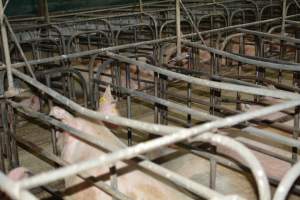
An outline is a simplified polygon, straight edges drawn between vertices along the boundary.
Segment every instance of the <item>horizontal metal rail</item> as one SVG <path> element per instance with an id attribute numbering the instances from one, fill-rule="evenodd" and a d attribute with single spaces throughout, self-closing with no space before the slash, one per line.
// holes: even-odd
<path id="1" fill-rule="evenodd" d="M 169 145 L 198 136 L 212 129 L 225 127 L 232 126 L 245 121 L 258 117 L 294 107 L 299 105 L 300 103 L 298 100 L 293 100 L 268 107 L 255 111 L 249 112 L 218 120 L 188 129 L 189 130 L 182 130 L 170 135 L 166 136 L 143 143 L 121 150 L 102 156 L 96 159 L 86 161 L 75 164 L 56 170 L 39 174 L 34 177 L 19 182 L 21 188 L 30 188 L 40 186 L 56 180 L 65 178 L 84 171 L 97 167 L 105 166 L 110 164 L 115 163 L 121 160 L 125 160 L 130 159 L 138 155 L 157 149 L 157 148 Z M 260 195 L 268 197 L 269 189 L 269 185 L 263 171 L 259 170 L 254 172 L 258 179 L 258 184 Z"/>

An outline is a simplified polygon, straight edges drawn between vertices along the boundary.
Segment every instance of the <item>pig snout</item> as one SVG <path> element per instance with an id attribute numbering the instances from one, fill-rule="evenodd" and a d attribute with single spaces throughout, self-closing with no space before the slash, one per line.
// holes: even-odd
<path id="1" fill-rule="evenodd" d="M 8 177 L 12 180 L 15 181 L 22 180 L 29 177 L 29 175 L 30 171 L 26 168 L 22 167 L 17 167 L 19 168 L 16 168 L 12 170 L 8 173 Z"/>
<path id="2" fill-rule="evenodd" d="M 19 167 L 17 168 L 16 168 L 12 170 L 7 174 L 8 178 L 12 180 L 13 181 L 19 181 L 25 179 L 29 177 L 30 171 L 27 169 L 23 167 Z M 3 200 L 10 200 L 12 199 L 5 194 L 5 193 L 0 191 L 0 199 Z"/>

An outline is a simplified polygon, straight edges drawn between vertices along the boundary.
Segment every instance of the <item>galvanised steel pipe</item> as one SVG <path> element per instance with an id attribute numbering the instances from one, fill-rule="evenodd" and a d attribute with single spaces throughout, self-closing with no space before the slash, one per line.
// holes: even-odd
<path id="1" fill-rule="evenodd" d="M 293 93 L 280 90 L 277 90 L 275 94 L 273 90 L 260 88 L 245 86 L 238 85 L 226 83 L 222 83 L 214 81 L 203 79 L 193 77 L 174 72 L 145 63 L 128 58 L 127 57 L 116 54 L 109 52 L 103 54 L 114 59 L 141 67 L 143 69 L 156 72 L 176 79 L 185 81 L 185 82 L 199 85 L 217 89 L 221 89 L 230 91 L 247 93 L 250 94 L 258 95 L 267 96 L 278 98 L 289 99 L 300 99 L 300 95 L 298 94 Z M 194 44 L 193 42 L 192 45 L 197 47 L 198 45 L 199 44 L 195 45 Z M 210 47 L 205 47 L 208 48 Z"/>
<path id="2" fill-rule="evenodd" d="M 298 178 L 300 174 L 300 162 L 299 162 L 293 166 L 287 173 L 283 178 L 280 183 L 278 187 L 277 188 L 276 192 L 275 192 L 273 200 L 285 200 L 287 196 L 288 193 L 293 185 L 293 184 Z"/>
<path id="3" fill-rule="evenodd" d="M 202 49 L 221 56 L 225 57 L 244 63 L 252 65 L 260 66 L 261 67 L 275 69 L 279 70 L 294 71 L 300 71 L 300 65 L 295 63 L 296 64 L 280 64 L 262 61 L 260 61 L 248 58 L 249 56 L 248 57 L 244 57 L 239 55 L 230 53 L 213 48 L 209 47 L 207 47 L 198 43 L 191 42 L 186 40 L 182 40 L 182 43 L 188 46 Z"/>
<path id="4" fill-rule="evenodd" d="M 224 195 L 222 195 L 213 190 L 195 182 L 187 178 L 175 173 L 152 162 L 148 160 L 141 156 L 138 157 L 145 160 L 136 164 L 146 169 L 173 182 L 173 183 L 186 189 L 204 198 L 210 199 L 211 198 L 215 198 L 216 200 L 220 200 L 224 199 Z M 44 122 L 48 123 L 67 131 L 71 134 L 90 145 L 91 145 L 109 152 L 112 152 L 118 150 L 113 148 L 107 143 L 103 143 L 97 138 L 86 133 L 73 128 L 65 124 L 46 115 L 32 110 L 22 106 L 21 104 L 12 101 L 8 101 L 13 107 L 17 109 L 24 114 L 28 116 L 33 117 Z M 107 187 L 103 188 L 103 184 L 99 184 L 100 188 L 107 192 Z M 114 193 L 118 197 L 124 200 L 124 196 L 119 196 L 122 194 Z M 122 148 L 127 148 L 122 142 L 118 142 Z M 66 163 L 60 161 L 59 163 L 62 165 L 66 165 Z M 110 194 L 114 192 L 110 189 L 108 191 Z"/>
<path id="5" fill-rule="evenodd" d="M 152 133 L 168 134 L 174 132 L 178 130 L 178 128 L 174 127 L 159 125 L 154 125 L 150 123 L 142 122 L 121 117 L 116 116 L 108 115 L 94 111 L 88 109 L 83 107 L 71 100 L 39 82 L 24 74 L 15 69 L 12 69 L 14 75 L 33 86 L 40 90 L 44 92 L 55 99 L 62 104 L 87 117 L 119 125 L 145 131 Z"/>
<path id="6" fill-rule="evenodd" d="M 267 139 L 271 139 L 271 140 L 281 144 L 283 144 L 290 147 L 295 147 L 300 148 L 300 141 L 298 140 L 283 136 L 284 135 L 274 134 L 273 132 L 256 128 L 254 127 L 249 127 L 242 129 L 242 131 L 247 133 L 247 134 L 262 138 Z"/>
<path id="7" fill-rule="evenodd" d="M 296 43 L 300 43 L 300 39 L 298 39 L 291 37 L 279 35 L 272 34 L 258 31 L 250 30 L 242 28 L 238 28 L 235 30 L 242 32 L 242 33 L 246 33 L 248 34 L 260 36 L 273 39 L 276 39 L 288 42 Z"/>
<path id="8" fill-rule="evenodd" d="M 180 4 L 180 0 L 175 0 L 176 8 L 176 27 L 177 43 L 177 57 L 179 58 L 181 55 L 181 19 Z"/>
<path id="9" fill-rule="evenodd" d="M 170 37 L 161 39 L 142 42 L 135 43 L 104 48 L 87 51 L 79 52 L 80 53 L 67 54 L 56 56 L 49 58 L 44 58 L 42 59 L 29 61 L 29 64 L 34 65 L 48 63 L 50 62 L 63 60 L 76 58 L 79 57 L 88 56 L 105 52 L 106 51 L 114 51 L 128 48 L 139 47 L 137 46 L 152 44 L 166 42 L 174 40 L 176 40 L 177 36 L 174 36 Z M 230 26 L 211 30 L 203 31 L 199 33 L 203 34 L 214 33 L 222 31 L 225 31 L 237 28 L 245 27 L 254 25 L 267 23 L 274 22 L 281 20 L 281 17 L 277 17 L 279 18 L 274 18 L 266 20 L 253 22 L 244 24 Z M 26 66 L 27 65 L 23 62 L 19 62 L 21 63 L 16 63 L 12 64 L 12 68 L 17 68 Z M 182 36 L 182 38 L 187 38 L 191 37 L 196 36 L 199 34 L 197 33 L 190 33 L 192 34 L 187 34 Z M 291 15 L 286 18 L 291 18 L 295 17 L 300 16 L 300 14 L 294 14 L 296 15 Z M 1 70 L 5 69 L 5 66 L 0 66 L 0 70 Z"/>
<path id="10" fill-rule="evenodd" d="M 4 192 L 10 197 L 13 199 L 18 200 L 38 200 L 37 198 L 32 195 L 32 194 L 27 191 L 22 189 L 19 187 L 18 187 L 17 183 L 13 181 L 7 177 L 0 171 L 0 190 Z"/>
<path id="11" fill-rule="evenodd" d="M 8 83 L 8 92 L 12 95 L 16 92 L 15 90 L 12 73 L 11 69 L 12 69 L 11 59 L 10 54 L 8 41 L 8 37 L 6 27 L 4 21 L 4 11 L 3 7 L 2 0 L 0 0 L 0 26 L 1 31 L 2 45 L 3 49 L 6 68 Z"/>
<path id="12" fill-rule="evenodd" d="M 270 114 L 294 107 L 300 104 L 300 100 L 294 100 L 267 107 L 252 112 L 248 112 L 230 117 L 218 120 L 188 129 L 185 129 L 163 137 L 159 138 L 124 149 L 116 151 L 110 154 L 104 155 L 98 158 L 82 162 L 75 164 L 62 168 L 48 172 L 43 173 L 19 182 L 19 186 L 22 188 L 30 188 L 35 187 L 49 183 L 56 180 L 65 178 L 84 171 L 98 167 L 105 166 L 110 164 L 115 163 L 121 160 L 125 160 L 130 159 L 144 153 L 157 149 L 157 148 L 169 145 L 189 139 L 200 135 L 212 129 L 216 128 L 220 128 L 232 126 L 245 121 L 258 117 Z M 258 186 L 260 192 L 260 196 L 264 200 L 270 200 L 270 195 L 269 184 L 268 184 L 266 176 L 263 171 L 258 170 L 257 173 L 259 181 Z"/>
<path id="13" fill-rule="evenodd" d="M 206 133 L 199 136 L 192 140 L 195 141 L 208 142 L 214 145 L 220 145 L 225 147 L 239 154 L 242 158 L 247 164 L 252 173 L 253 174 L 257 184 L 259 193 L 260 199 L 263 200 L 271 199 L 270 189 L 267 177 L 266 176 L 264 170 L 262 166 L 255 156 L 246 146 L 239 142 L 227 136 L 220 135 L 212 133 Z"/>
<path id="14" fill-rule="evenodd" d="M 160 104 L 166 106 L 170 108 L 173 108 L 179 111 L 186 112 L 184 113 L 190 114 L 194 116 L 197 116 L 203 119 L 208 120 L 215 120 L 220 118 L 218 117 L 217 117 L 203 111 L 201 111 L 189 108 L 189 107 L 181 105 L 177 103 L 172 102 L 158 97 L 154 96 L 141 92 L 132 89 L 121 87 L 115 87 L 119 90 L 124 93 L 128 93 L 129 94 L 133 97 L 139 98 L 144 100 L 147 101 Z"/>

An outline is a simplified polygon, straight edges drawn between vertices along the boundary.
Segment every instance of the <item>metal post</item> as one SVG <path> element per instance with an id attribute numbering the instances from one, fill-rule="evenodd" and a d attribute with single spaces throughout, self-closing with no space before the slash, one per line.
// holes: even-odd
<path id="1" fill-rule="evenodd" d="M 0 13 L 2 13 L 1 20 L 1 28 L 2 42 L 5 59 L 6 68 L 7 72 L 8 86 L 8 91 L 7 95 L 9 96 L 13 96 L 15 94 L 15 90 L 12 73 L 11 68 L 11 61 L 9 49 L 8 39 L 7 35 L 7 31 L 4 23 L 3 22 L 3 14 L 4 16 L 3 5 L 2 0 L 0 0 Z"/>
<path id="2" fill-rule="evenodd" d="M 180 5 L 180 0 L 176 0 L 176 27 L 177 43 L 177 57 L 179 58 L 181 55 L 181 20 Z"/>
<path id="3" fill-rule="evenodd" d="M 139 2 L 140 12 L 143 13 L 144 11 L 143 4 L 142 0 L 139 0 Z"/>
<path id="4" fill-rule="evenodd" d="M 39 15 L 44 17 L 45 22 L 49 24 L 50 23 L 50 19 L 48 5 L 48 0 L 39 0 Z"/>

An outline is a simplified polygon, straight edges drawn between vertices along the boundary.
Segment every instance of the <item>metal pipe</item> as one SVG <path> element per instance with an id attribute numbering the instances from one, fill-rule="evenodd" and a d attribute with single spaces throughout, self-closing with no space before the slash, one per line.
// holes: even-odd
<path id="1" fill-rule="evenodd" d="M 145 160 L 136 164 L 146 169 L 161 176 L 190 191 L 202 197 L 207 198 L 215 198 L 220 200 L 224 198 L 223 195 L 220 194 L 188 179 L 169 170 L 162 167 L 150 161 L 145 159 L 142 155 L 138 157 Z M 10 104 L 24 114 L 28 116 L 33 117 L 44 122 L 49 123 L 63 129 L 73 135 L 77 138 L 97 147 L 105 150 L 111 152 L 118 150 L 113 148 L 108 144 L 102 143 L 99 139 L 92 136 L 90 134 L 79 131 L 52 118 L 51 118 L 44 114 L 36 112 L 30 109 L 24 107 L 20 104 L 12 101 L 9 101 Z M 58 158 L 52 155 L 55 159 L 54 161 L 59 163 L 61 165 L 66 165 L 66 163 L 62 161 Z M 123 148 L 127 147 L 123 143 L 119 142 L 120 146 Z"/>
<path id="2" fill-rule="evenodd" d="M 225 127 L 232 126 L 245 121 L 258 117 L 294 107 L 300 104 L 299 100 L 291 101 L 268 107 L 262 108 L 262 109 L 237 115 L 223 119 L 208 123 L 186 130 L 181 130 L 173 134 L 169 135 L 159 138 L 124 149 L 113 152 L 113 153 L 104 155 L 98 158 L 82 162 L 75 164 L 49 172 L 45 172 L 25 180 L 19 181 L 19 186 L 22 188 L 30 188 L 46 184 L 53 181 L 71 176 L 74 174 L 82 172 L 93 168 L 107 165 L 123 160 L 130 159 L 138 155 L 157 149 L 158 147 L 162 147 L 195 137 L 215 128 L 220 128 Z M 263 170 L 258 172 L 260 178 L 264 179 L 265 176 Z M 259 181 L 258 186 L 262 186 L 263 180 Z"/>
<path id="3" fill-rule="evenodd" d="M 206 47 L 206 45 L 205 41 L 200 33 L 199 29 L 198 28 L 194 22 L 194 21 L 190 15 L 187 9 L 183 3 L 182 0 L 179 0 L 181 6 L 189 20 L 192 25 L 194 29 L 198 34 L 198 36 L 202 42 L 204 46 L 205 45 Z"/>
<path id="4" fill-rule="evenodd" d="M 299 162 L 293 166 L 287 173 L 283 178 L 280 183 L 278 187 L 277 188 L 276 192 L 275 192 L 273 200 L 282 200 L 286 199 L 288 193 L 293 185 L 293 184 L 298 178 L 300 174 L 300 162 Z"/>
<path id="5" fill-rule="evenodd" d="M 169 126 L 155 125 L 148 123 L 129 119 L 117 116 L 114 116 L 108 115 L 87 109 L 83 107 L 48 87 L 35 80 L 24 74 L 15 69 L 11 70 L 13 71 L 14 75 L 18 77 L 33 86 L 46 93 L 50 96 L 52 97 L 62 104 L 87 117 L 107 122 L 114 124 L 117 124 L 122 126 L 134 128 L 140 130 L 146 131 L 152 133 L 168 134 L 178 130 L 178 128 Z"/>
<path id="6" fill-rule="evenodd" d="M 258 187 L 259 195 L 259 199 L 264 200 L 271 199 L 270 189 L 268 181 L 263 168 L 262 166 L 255 156 L 247 147 L 231 138 L 224 136 L 211 133 L 205 133 L 193 139 L 193 141 L 197 141 L 208 142 L 214 145 L 219 145 L 224 146 L 229 149 L 232 150 L 240 155 L 247 164 L 255 178 Z"/>
<path id="7" fill-rule="evenodd" d="M 176 8 L 176 28 L 177 44 L 177 58 L 180 58 L 181 56 L 181 19 L 180 4 L 180 0 L 175 0 Z"/>
<path id="8" fill-rule="evenodd" d="M 45 58 L 37 60 L 29 61 L 29 64 L 34 65 L 63 60 L 92 55 L 102 53 L 106 51 L 114 51 L 124 49 L 131 48 L 139 46 L 153 44 L 165 42 L 174 40 L 178 37 L 174 36 L 171 36 L 173 37 L 162 38 L 164 39 L 152 40 L 148 41 L 129 44 L 121 45 L 116 46 L 86 51 L 81 52 L 77 53 L 67 54 L 56 56 L 51 57 L 53 58 Z M 262 24 L 279 21 L 282 18 L 280 17 L 276 18 L 274 18 L 266 20 L 253 22 L 249 23 L 230 26 L 211 30 L 204 31 L 200 32 L 202 34 L 215 33 L 217 32 L 231 30 L 231 29 L 244 27 L 251 26 L 259 24 Z M 17 68 L 22 67 L 26 65 L 24 62 L 20 62 L 20 63 L 11 64 L 13 68 Z M 182 36 L 182 38 L 187 38 L 192 37 L 197 35 L 199 33 L 190 33 L 192 34 L 187 34 Z M 292 15 L 286 17 L 288 18 L 294 18 L 292 17 L 300 16 L 300 14 L 295 14 L 297 15 Z M 0 66 L 0 70 L 5 68 L 5 66 Z"/>
<path id="9" fill-rule="evenodd" d="M 254 127 L 248 127 L 241 130 L 244 132 L 246 132 L 250 135 L 254 135 L 254 136 L 266 139 L 271 139 L 271 140 L 276 142 L 282 144 L 286 145 L 290 147 L 295 147 L 300 148 L 300 141 L 287 137 L 281 135 L 275 134 L 272 132 L 266 130 L 262 130 Z"/>
<path id="10" fill-rule="evenodd" d="M 119 55 L 109 52 L 108 52 L 104 54 L 111 58 L 116 59 L 120 61 L 136 65 L 146 70 L 157 72 L 158 74 L 162 74 L 167 76 L 170 77 L 190 83 L 208 87 L 218 89 L 222 89 L 230 91 L 241 92 L 265 96 L 269 96 L 277 98 L 282 98 L 287 99 L 285 98 L 299 99 L 300 95 L 289 92 L 282 91 L 278 90 L 275 94 L 273 90 L 244 86 L 226 83 L 222 83 L 214 81 L 203 79 L 188 76 L 174 72 L 161 68 L 145 63 L 128 58 L 124 56 Z M 197 47 L 199 44 L 190 43 L 193 44 L 190 46 L 194 46 Z M 201 47 L 205 47 L 202 44 Z M 204 48 L 208 48 L 210 47 L 206 47 Z M 186 43 L 188 42 L 183 42 Z"/>
<path id="11" fill-rule="evenodd" d="M 5 16 L 4 20 L 5 24 L 6 24 L 12 38 L 15 43 L 15 44 L 17 47 L 24 61 L 29 72 L 34 79 L 36 79 L 35 75 L 30 64 L 29 64 L 25 54 L 13 30 L 9 22 Z"/>
<path id="12" fill-rule="evenodd" d="M 18 187 L 18 184 L 7 177 L 0 171 L 0 190 L 4 192 L 13 199 L 18 200 L 25 200 L 23 199 L 30 200 L 39 200 L 27 191 Z"/>
<path id="13" fill-rule="evenodd" d="M 4 16 L 3 5 L 2 0 L 0 0 L 0 9 L 1 17 L 0 15 L 1 20 L 0 24 L 1 28 L 1 32 L 3 49 L 4 53 L 6 69 L 7 71 L 8 87 L 8 91 L 7 95 L 10 96 L 11 94 L 13 97 L 16 91 L 15 90 L 12 73 L 11 68 L 12 70 L 10 54 L 9 49 L 8 39 L 6 27 L 4 23 L 3 22 Z"/>
<path id="14" fill-rule="evenodd" d="M 261 67 L 275 69 L 279 70 L 294 71 L 300 71 L 299 65 L 295 63 L 291 64 L 286 64 L 280 63 L 280 64 L 262 61 L 251 59 L 250 56 L 242 56 L 235 54 L 230 53 L 209 47 L 206 47 L 203 45 L 185 40 L 183 40 L 182 43 L 188 46 L 198 48 L 203 49 L 210 52 L 214 53 L 221 56 L 225 57 L 244 63 Z"/>
<path id="15" fill-rule="evenodd" d="M 242 28 L 237 28 L 236 30 L 241 32 L 253 35 L 261 36 L 273 39 L 276 39 L 288 42 L 296 43 L 300 43 L 300 39 L 295 39 L 297 38 L 290 37 L 283 35 L 277 35 L 263 32 L 251 30 L 246 29 Z"/>

